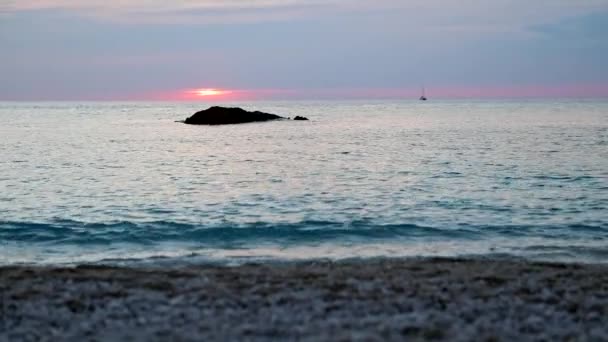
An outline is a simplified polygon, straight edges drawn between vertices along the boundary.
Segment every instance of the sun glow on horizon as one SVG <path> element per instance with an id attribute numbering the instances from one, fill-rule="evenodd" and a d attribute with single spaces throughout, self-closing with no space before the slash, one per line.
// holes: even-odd
<path id="1" fill-rule="evenodd" d="M 191 92 L 197 96 L 204 97 L 214 97 L 224 95 L 231 93 L 230 91 L 212 88 L 203 88 L 199 89 L 196 89 Z"/>
<path id="2" fill-rule="evenodd" d="M 206 101 L 213 102 L 237 100 L 248 97 L 248 91 L 245 91 L 237 89 L 210 88 L 187 88 L 177 89 L 173 91 L 167 91 L 163 93 L 158 92 L 157 98 L 190 101 Z"/>

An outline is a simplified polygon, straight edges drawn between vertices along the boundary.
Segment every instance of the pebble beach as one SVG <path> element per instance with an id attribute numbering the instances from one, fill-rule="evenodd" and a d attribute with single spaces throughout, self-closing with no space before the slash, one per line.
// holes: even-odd
<path id="1" fill-rule="evenodd" d="M 467 341 L 558 340 L 599 341 L 608 339 L 608 265 L 543 263 L 515 260 L 415 259 L 381 259 L 244 264 L 239 266 L 189 265 L 166 267 L 142 266 L 126 267 L 87 265 L 65 267 L 49 266 L 8 266 L 0 268 L 0 341 L 119 340 L 146 341 L 245 340 L 366 340 L 426 340 Z"/>

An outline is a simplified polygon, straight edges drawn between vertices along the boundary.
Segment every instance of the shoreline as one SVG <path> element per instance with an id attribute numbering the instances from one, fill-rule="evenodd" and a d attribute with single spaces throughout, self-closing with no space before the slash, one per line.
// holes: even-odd
<path id="1" fill-rule="evenodd" d="M 529 339 L 568 340 L 608 339 L 608 264 L 555 263 L 521 260 L 436 258 L 415 258 L 395 259 L 376 258 L 339 261 L 301 261 L 278 263 L 256 263 L 233 266 L 212 265 L 126 266 L 81 265 L 72 267 L 56 266 L 0 266 L 0 340 L 153 340 L 343 340 L 496 340 Z"/>

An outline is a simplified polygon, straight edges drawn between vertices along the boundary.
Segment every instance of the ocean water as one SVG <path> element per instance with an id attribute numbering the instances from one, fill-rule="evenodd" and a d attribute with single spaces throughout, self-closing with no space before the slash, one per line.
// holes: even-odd
<path id="1" fill-rule="evenodd" d="M 331 258 L 359 258 L 391 256 L 473 256 L 512 257 L 563 261 L 604 262 L 608 261 L 608 102 L 594 101 L 449 101 L 255 102 L 236 105 L 286 116 L 309 116 L 310 122 L 283 121 L 209 127 L 175 123 L 210 104 L 189 103 L 0 103 L 0 264 L 106 262 L 229 262 Z"/>

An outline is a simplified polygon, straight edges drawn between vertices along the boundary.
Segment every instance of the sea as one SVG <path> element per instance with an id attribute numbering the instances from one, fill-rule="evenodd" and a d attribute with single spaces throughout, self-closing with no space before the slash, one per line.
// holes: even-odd
<path id="1" fill-rule="evenodd" d="M 287 116 L 307 116 L 311 121 L 281 121 L 218 126 L 193 126 L 177 122 L 212 104 L 208 103 L 123 102 L 4 102 L 0 103 L 0 265 L 105 263 L 114 264 L 212 263 L 231 264 L 262 261 L 333 260 L 397 257 L 470 257 L 601 263 L 608 261 L 608 100 L 432 100 L 426 102 L 393 100 L 248 102 L 222 104 Z"/>

